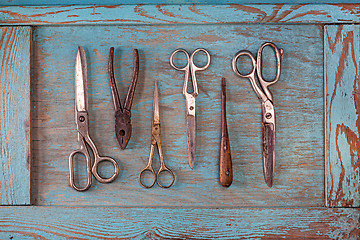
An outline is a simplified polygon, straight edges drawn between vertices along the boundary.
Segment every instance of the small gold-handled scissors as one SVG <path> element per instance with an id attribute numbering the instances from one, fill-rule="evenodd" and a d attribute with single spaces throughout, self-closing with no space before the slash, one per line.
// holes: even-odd
<path id="1" fill-rule="evenodd" d="M 122 107 L 120 99 L 117 89 L 116 82 L 114 75 L 113 63 L 114 53 L 114 49 L 112 46 L 109 53 L 108 68 L 108 72 L 110 84 L 115 111 L 115 135 L 119 145 L 121 149 L 125 149 L 131 136 L 132 131 L 131 116 L 131 110 L 132 102 L 138 77 L 139 69 L 139 61 L 138 50 L 134 48 L 134 64 L 133 77 L 127 93 L 127 96 Z"/>
<path id="2" fill-rule="evenodd" d="M 85 51 L 81 46 L 79 46 L 76 57 L 75 76 L 75 119 L 77 127 L 78 139 L 80 147 L 79 149 L 72 152 L 69 156 L 69 183 L 71 187 L 78 191 L 85 191 L 89 189 L 92 184 L 92 175 L 101 183 L 109 183 L 114 181 L 117 177 L 119 173 L 119 167 L 117 163 L 113 158 L 100 156 L 96 147 L 89 135 L 88 118 L 87 73 L 87 67 Z M 75 155 L 77 154 L 84 155 L 86 160 L 87 176 L 87 184 L 83 188 L 76 186 L 74 179 L 74 168 L 73 164 Z M 114 166 L 114 174 L 109 178 L 102 178 L 98 173 L 99 162 L 108 161 Z M 89 146 L 94 156 L 94 163 L 92 165 L 90 156 L 87 145 Z"/>
<path id="3" fill-rule="evenodd" d="M 197 84 L 196 71 L 202 71 L 208 68 L 210 64 L 210 55 L 206 49 L 200 48 L 196 49 L 190 56 L 187 51 L 180 48 L 175 50 L 172 54 L 170 58 L 170 65 L 177 70 L 181 71 L 185 71 L 185 78 L 183 88 L 183 93 L 186 99 L 187 125 L 187 130 L 188 152 L 188 159 L 189 165 L 193 170 L 194 166 L 196 149 L 196 133 L 195 102 L 196 98 L 198 94 L 198 88 Z M 207 64 L 202 67 L 199 67 L 194 64 L 194 56 L 200 51 L 204 52 L 207 56 Z M 174 61 L 174 57 L 178 52 L 183 52 L 187 59 L 187 63 L 183 68 L 175 66 Z M 191 75 L 193 89 L 193 93 L 188 93 L 188 84 L 190 76 Z"/>
<path id="4" fill-rule="evenodd" d="M 283 54 L 283 49 L 279 49 L 274 43 L 268 42 L 264 42 L 260 47 L 258 51 L 256 60 L 252 53 L 246 50 L 239 51 L 232 60 L 232 66 L 233 70 L 238 76 L 249 79 L 254 91 L 262 102 L 262 121 L 263 125 L 262 129 L 263 141 L 263 155 L 264 173 L 265 181 L 269 187 L 272 187 L 274 178 L 275 160 L 275 149 L 276 144 L 275 137 L 276 130 L 275 119 L 275 114 L 272 95 L 268 89 L 268 86 L 276 83 L 279 79 L 281 72 L 281 62 Z M 262 53 L 265 46 L 269 46 L 273 48 L 275 52 L 277 66 L 276 75 L 272 81 L 268 81 L 263 78 L 262 71 Z M 243 55 L 247 56 L 251 59 L 253 67 L 251 72 L 247 74 L 243 74 L 238 70 L 237 63 L 238 58 Z M 255 72 L 257 72 L 258 81 L 261 85 L 261 89 L 256 82 L 255 77 Z"/>
<path id="5" fill-rule="evenodd" d="M 150 188 L 157 182 L 158 185 L 163 188 L 168 188 L 172 186 L 175 180 L 175 175 L 170 169 L 165 166 L 162 149 L 161 143 L 160 132 L 160 126 L 159 105 L 159 101 L 158 92 L 157 81 L 155 81 L 154 95 L 153 104 L 153 109 L 152 132 L 152 138 L 150 150 L 150 154 L 147 166 L 140 172 L 139 177 L 139 181 L 141 186 L 145 188 Z M 157 143 L 160 162 L 160 169 L 156 174 L 152 166 L 154 151 Z M 170 173 L 172 180 L 170 184 L 166 185 L 161 184 L 159 180 L 159 175 L 166 172 Z M 149 185 L 143 184 L 143 176 L 145 172 L 151 172 L 154 177 L 153 182 Z"/>

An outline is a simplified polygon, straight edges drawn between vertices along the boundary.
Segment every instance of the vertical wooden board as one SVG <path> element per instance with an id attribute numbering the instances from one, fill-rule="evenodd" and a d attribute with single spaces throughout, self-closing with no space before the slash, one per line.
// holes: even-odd
<path id="1" fill-rule="evenodd" d="M 330 207 L 360 207 L 360 149 L 359 151 L 360 141 L 359 133 L 360 127 L 360 120 L 359 116 L 360 108 L 359 82 L 360 70 L 360 46 L 359 25 L 333 25 L 325 27 L 324 41 L 325 47 L 326 104 L 326 205 Z"/>
<path id="2" fill-rule="evenodd" d="M 33 127 L 32 137 L 33 163 L 32 192 L 34 203 L 41 205 L 97 205 L 102 204 L 123 206 L 322 206 L 324 201 L 323 108 L 323 33 L 321 27 L 304 25 L 224 25 L 215 25 L 90 26 L 74 27 L 36 27 L 34 31 L 34 77 L 32 84 L 34 109 L 32 113 Z M 121 169 L 119 178 L 111 184 L 100 184 L 94 180 L 93 187 L 86 192 L 79 193 L 68 186 L 68 154 L 79 146 L 76 141 L 76 126 L 74 122 L 74 63 L 78 44 L 84 46 L 88 60 L 90 133 L 101 154 L 113 157 L 119 162 Z M 231 69 L 231 60 L 237 51 L 247 49 L 255 54 L 264 41 L 272 41 L 285 50 L 282 72 L 279 82 L 269 88 L 273 94 L 277 119 L 277 156 L 274 187 L 268 188 L 263 178 L 261 124 L 261 105 L 248 80 L 237 77 Z M 180 47 L 192 51 L 200 46 L 209 49 L 213 61 L 207 70 L 198 73 L 199 94 L 197 98 L 197 150 L 194 170 L 190 169 L 187 162 L 187 148 L 185 114 L 185 101 L 182 91 L 184 73 L 173 69 L 168 62 L 171 52 Z M 115 46 L 115 73 L 122 101 L 128 88 L 132 73 L 133 61 L 133 48 L 138 48 L 140 56 L 140 75 L 134 98 L 132 113 L 133 132 L 126 150 L 120 150 L 114 136 L 114 113 L 107 73 L 108 52 L 111 46 Z M 138 175 L 147 162 L 151 137 L 151 122 L 154 79 L 159 81 L 161 127 L 163 148 L 166 163 L 176 174 L 176 183 L 169 189 L 162 189 L 156 186 L 151 189 L 142 189 L 138 182 Z M 221 187 L 218 180 L 218 166 L 221 118 L 221 77 L 227 78 L 228 123 L 234 170 L 234 181 L 229 189 Z M 264 58 L 266 68 L 263 72 L 268 79 L 275 68 L 275 58 Z M 159 163 L 157 153 L 153 161 L 157 169 Z"/>
<path id="3" fill-rule="evenodd" d="M 360 46 L 359 25 L 333 25 L 331 26 L 326 26 L 324 35 L 325 49 L 326 102 L 326 205 L 332 207 L 360 207 L 360 139 L 359 135 L 360 125 L 360 120 L 359 116 L 360 108 L 360 88 L 359 84 L 360 68 Z"/>
<path id="4" fill-rule="evenodd" d="M 30 121 L 30 57 L 31 27 L 2 27 L 0 31 L 1 38 L 0 43 L 0 58 L 1 62 L 0 83 L 0 136 L 1 140 L 0 145 L 0 204 L 7 205 L 25 205 L 30 204 L 30 139 L 30 129 L 29 125 Z"/>

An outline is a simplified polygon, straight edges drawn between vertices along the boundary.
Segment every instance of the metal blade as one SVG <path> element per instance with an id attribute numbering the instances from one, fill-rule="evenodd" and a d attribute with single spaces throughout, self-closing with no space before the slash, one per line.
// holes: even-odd
<path id="1" fill-rule="evenodd" d="M 153 106 L 153 125 L 158 124 L 160 124 L 159 107 L 159 103 L 158 88 L 157 81 L 155 81 L 154 91 Z"/>
<path id="2" fill-rule="evenodd" d="M 266 184 L 270 187 L 272 187 L 273 183 L 274 176 L 275 162 L 275 131 L 274 124 L 268 123 L 264 123 L 263 126 L 263 153 L 264 175 Z"/>
<path id="3" fill-rule="evenodd" d="M 136 84 L 138 79 L 139 71 L 139 59 L 138 50 L 136 49 L 134 49 L 134 65 L 133 74 L 133 78 L 129 87 L 127 95 L 125 101 L 124 105 L 124 109 L 126 109 L 130 111 L 135 91 Z"/>
<path id="4" fill-rule="evenodd" d="M 87 111 L 88 102 L 87 93 L 87 73 L 86 56 L 85 52 L 83 48 L 84 47 L 79 46 L 78 49 L 76 58 L 75 73 L 75 102 L 76 110 L 79 111 Z"/>
<path id="5" fill-rule="evenodd" d="M 187 115 L 187 132 L 188 150 L 188 160 L 190 168 L 194 168 L 195 157 L 196 149 L 196 121 L 195 116 L 189 115 Z"/>
<path id="6" fill-rule="evenodd" d="M 108 75 L 109 77 L 111 90 L 113 102 L 115 110 L 116 111 L 122 111 L 122 109 L 118 92 L 116 84 L 116 80 L 114 76 L 114 70 L 113 65 L 114 59 L 113 61 L 114 55 L 114 48 L 112 47 L 111 46 L 109 54 L 108 67 Z"/>

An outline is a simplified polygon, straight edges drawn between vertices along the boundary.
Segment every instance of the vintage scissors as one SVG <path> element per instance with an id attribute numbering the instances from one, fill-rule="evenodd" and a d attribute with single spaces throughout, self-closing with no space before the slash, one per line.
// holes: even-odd
<path id="1" fill-rule="evenodd" d="M 134 48 L 134 59 L 135 57 L 134 65 L 133 76 L 123 107 L 122 107 L 116 85 L 116 81 L 114 75 L 113 63 L 114 53 L 114 49 L 112 46 L 110 49 L 108 64 L 108 72 L 110 83 L 112 95 L 115 111 L 115 135 L 121 149 L 125 149 L 131 136 L 132 131 L 131 118 L 131 107 L 136 85 L 138 77 L 139 67 L 139 61 L 138 50 Z"/>
<path id="2" fill-rule="evenodd" d="M 279 49 L 274 43 L 268 42 L 262 44 L 258 51 L 256 60 L 252 53 L 246 50 L 239 51 L 232 60 L 232 66 L 233 70 L 238 76 L 249 79 L 254 90 L 257 95 L 262 102 L 262 121 L 263 125 L 262 129 L 263 141 L 263 155 L 264 173 L 265 181 L 269 187 L 272 187 L 273 183 L 275 164 L 275 148 L 276 144 L 275 137 L 276 130 L 275 119 L 275 114 L 272 95 L 268 89 L 268 86 L 276 83 L 279 79 L 281 72 L 281 62 L 283 54 L 283 49 Z M 273 48 L 275 52 L 277 66 L 276 75 L 272 81 L 268 81 L 263 78 L 262 71 L 262 53 L 265 46 L 269 46 Z M 237 61 L 242 55 L 247 56 L 251 59 L 253 67 L 251 72 L 247 74 L 240 73 L 237 66 Z M 255 70 L 257 75 L 261 88 L 257 85 L 255 78 Z"/>
<path id="3" fill-rule="evenodd" d="M 89 135 L 88 120 L 87 74 L 87 68 L 85 51 L 80 45 L 77 52 L 75 71 L 75 120 L 77 125 L 78 141 L 80 145 L 79 149 L 72 152 L 69 156 L 69 182 L 71 187 L 78 191 L 86 191 L 92 184 L 92 175 L 101 183 L 109 183 L 115 180 L 119 173 L 119 167 L 116 161 L 109 157 L 103 157 L 99 156 L 98 150 Z M 87 176 L 87 184 L 83 188 L 76 186 L 74 179 L 74 169 L 73 164 L 75 155 L 79 154 L 84 155 L 86 160 Z M 99 162 L 108 161 L 114 166 L 114 174 L 109 178 L 102 178 L 98 173 Z M 92 151 L 94 158 L 94 162 L 92 166 L 90 155 L 87 146 L 89 146 Z"/>
<path id="4" fill-rule="evenodd" d="M 147 166 L 140 172 L 139 177 L 139 181 L 141 186 L 145 188 L 150 188 L 157 182 L 158 185 L 163 188 L 168 188 L 172 186 L 175 180 L 175 175 L 170 169 L 165 166 L 162 149 L 161 143 L 160 132 L 160 127 L 159 104 L 159 99 L 158 92 L 157 81 L 155 81 L 153 108 L 152 132 L 152 138 L 150 150 L 150 154 Z M 157 143 L 160 162 L 160 169 L 156 174 L 152 166 L 154 151 Z M 166 172 L 170 173 L 172 180 L 170 184 L 166 185 L 161 184 L 159 180 L 159 175 Z M 145 172 L 151 172 L 154 177 L 153 182 L 149 185 L 143 183 L 143 176 Z"/>
<path id="5" fill-rule="evenodd" d="M 172 54 L 170 58 L 170 65 L 177 70 L 181 71 L 185 71 L 185 79 L 183 87 L 183 93 L 186 99 L 187 125 L 187 130 L 188 152 L 188 159 L 189 165 L 193 170 L 194 166 L 196 147 L 196 129 L 195 106 L 195 101 L 198 94 L 198 88 L 197 84 L 196 71 L 202 71 L 208 68 L 210 64 L 210 55 L 206 49 L 200 48 L 196 49 L 190 56 L 187 51 L 180 48 L 175 50 Z M 194 64 L 194 56 L 200 51 L 204 52 L 207 56 L 207 64 L 202 67 L 199 67 Z M 183 67 L 179 67 L 175 66 L 174 61 L 174 57 L 178 52 L 183 52 L 187 59 L 187 64 Z M 191 93 L 188 92 L 188 84 L 190 76 L 192 80 L 193 92 Z"/>

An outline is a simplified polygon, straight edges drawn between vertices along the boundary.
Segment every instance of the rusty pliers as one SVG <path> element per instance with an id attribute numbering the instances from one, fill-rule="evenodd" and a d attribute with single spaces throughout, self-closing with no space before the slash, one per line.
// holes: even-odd
<path id="1" fill-rule="evenodd" d="M 138 77 L 139 67 L 139 61 L 138 50 L 134 48 L 134 64 L 133 77 L 129 88 L 127 94 L 123 107 L 122 107 L 117 89 L 116 82 L 114 75 L 113 63 L 114 53 L 114 49 L 112 46 L 110 49 L 108 65 L 108 71 L 111 89 L 112 95 L 115 111 L 115 132 L 116 138 L 121 148 L 121 149 L 125 149 L 131 136 L 132 131 L 131 118 L 131 107 L 136 85 Z"/>

